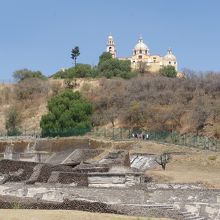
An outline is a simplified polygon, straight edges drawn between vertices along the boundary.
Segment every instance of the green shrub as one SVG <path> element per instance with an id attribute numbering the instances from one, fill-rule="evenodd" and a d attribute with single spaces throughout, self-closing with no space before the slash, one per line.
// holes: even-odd
<path id="1" fill-rule="evenodd" d="M 28 78 L 32 78 L 47 79 L 47 77 L 43 75 L 40 71 L 34 71 L 27 69 L 20 69 L 22 70 L 18 70 L 14 72 L 13 77 L 16 81 L 20 81 L 19 82 L 24 80 Z"/>
<path id="2" fill-rule="evenodd" d="M 168 65 L 169 66 L 165 66 L 160 69 L 160 71 L 159 71 L 162 76 L 174 78 L 177 76 L 177 72 L 174 66 Z"/>
<path id="3" fill-rule="evenodd" d="M 74 92 L 70 90 L 66 90 L 65 92 L 54 97 L 48 101 L 48 107 L 49 113 L 43 116 L 42 116 L 41 120 L 40 125 L 42 129 L 42 136 L 54 136 L 55 134 L 61 136 L 65 136 L 83 134 L 87 132 L 91 127 L 91 117 L 93 110 L 91 103 L 86 100 L 82 98 L 79 92 Z"/>
<path id="4" fill-rule="evenodd" d="M 129 60 L 120 60 L 115 58 L 111 58 L 107 52 L 104 52 L 100 57 L 99 63 L 98 66 L 98 74 L 99 76 L 103 76 L 107 78 L 118 77 L 128 79 L 134 76 L 136 74 L 132 73 L 131 72 L 131 64 Z"/>

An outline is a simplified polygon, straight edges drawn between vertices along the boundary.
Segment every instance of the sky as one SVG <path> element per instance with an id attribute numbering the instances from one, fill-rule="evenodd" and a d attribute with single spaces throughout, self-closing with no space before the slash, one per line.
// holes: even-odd
<path id="1" fill-rule="evenodd" d="M 48 76 L 56 72 L 62 68 L 67 68 L 73 66 L 73 62 L 71 58 L 71 49 L 78 45 L 81 53 L 78 59 L 78 63 L 87 63 L 93 65 L 97 65 L 99 55 L 106 50 L 106 42 L 108 36 L 111 32 L 117 45 L 118 57 L 131 56 L 133 47 L 137 43 L 140 33 L 149 48 L 151 54 L 165 55 L 169 47 L 173 48 L 173 52 L 177 58 L 179 69 L 187 68 L 199 71 L 220 71 L 220 58 L 219 54 L 220 50 L 220 0 L 0 0 L 0 80 L 11 80 L 14 71 L 26 68 L 33 70 L 39 70 L 44 74 Z"/>

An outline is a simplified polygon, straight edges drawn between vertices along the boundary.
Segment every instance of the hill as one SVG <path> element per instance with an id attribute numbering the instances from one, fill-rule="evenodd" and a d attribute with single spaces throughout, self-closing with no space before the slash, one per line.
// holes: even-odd
<path id="1" fill-rule="evenodd" d="M 93 122 L 94 126 L 117 127 L 143 127 L 150 130 L 174 130 L 181 133 L 191 133 L 219 138 L 220 134 L 220 74 L 209 74 L 205 76 L 193 76 L 182 79 L 148 75 L 135 77 L 129 80 L 118 78 L 108 79 L 104 78 L 94 79 L 77 79 L 72 82 L 68 82 L 61 79 L 50 79 L 46 80 L 36 79 L 28 79 L 16 84 L 4 84 L 0 85 L 0 102 L 2 107 L 0 110 L 0 132 L 5 132 L 5 118 L 10 107 L 15 107 L 19 112 L 21 120 L 20 127 L 21 131 L 31 132 L 40 130 L 39 123 L 42 115 L 47 112 L 47 101 L 53 96 L 58 94 L 68 87 L 74 90 L 78 90 L 88 99 L 93 103 L 94 107 Z"/>

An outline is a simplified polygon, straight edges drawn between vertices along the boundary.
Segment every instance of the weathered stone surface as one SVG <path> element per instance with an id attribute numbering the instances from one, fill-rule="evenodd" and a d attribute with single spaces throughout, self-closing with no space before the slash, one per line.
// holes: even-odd
<path id="1" fill-rule="evenodd" d="M 17 199 L 14 197 L 1 197 L 0 195 L 0 208 L 3 209 L 12 209 L 16 208 L 25 209 L 47 209 L 45 210 L 53 209 L 74 210 L 79 210 L 92 212 L 111 213 L 123 214 L 122 212 L 112 209 L 111 206 L 103 203 L 84 200 L 72 200 L 70 201 L 66 199 L 61 202 L 56 202 L 52 201 L 48 202 L 48 201 L 30 198 Z"/>
<path id="2" fill-rule="evenodd" d="M 137 170 L 143 171 L 147 170 L 151 168 L 153 168 L 157 166 L 157 163 L 155 161 L 155 155 L 148 155 L 136 154 L 132 154 L 134 155 L 130 155 L 131 167 L 132 168 L 139 169 Z"/>
<path id="3" fill-rule="evenodd" d="M 96 175 L 88 177 L 88 183 L 92 185 L 93 184 L 100 184 L 98 185 L 105 184 L 125 184 L 125 176 L 115 176 L 117 175 L 113 176 L 94 176 Z"/>
<path id="4" fill-rule="evenodd" d="M 98 162 L 101 164 L 116 165 L 120 165 L 130 167 L 130 161 L 129 152 L 127 151 L 115 151 L 111 152 L 105 157 L 101 160 Z"/>
<path id="5" fill-rule="evenodd" d="M 196 216 L 199 218 L 203 216 L 206 219 L 219 219 L 219 215 L 220 205 L 218 201 L 220 190 L 191 189 L 161 190 L 147 190 L 122 188 L 124 189 L 116 188 L 98 188 L 76 187 L 71 187 L 67 185 L 65 187 L 45 184 L 29 185 L 10 183 L 0 186 L 0 194 L 14 196 L 24 199 L 25 198 L 31 198 L 38 199 L 38 201 L 50 201 L 62 203 L 67 199 L 70 201 L 79 200 L 95 201 L 110 204 L 115 204 L 117 210 L 128 210 L 128 214 L 142 215 L 144 216 L 150 213 L 154 216 L 165 217 L 165 213 L 174 219 L 184 219 L 182 215 L 176 213 L 186 213 L 183 215 Z"/>
<path id="6" fill-rule="evenodd" d="M 103 152 L 103 150 L 97 149 L 77 149 L 73 151 L 62 163 L 63 164 L 75 164 L 79 163 L 83 161 L 86 161 L 93 158 L 97 156 Z"/>
<path id="7" fill-rule="evenodd" d="M 16 178 L 10 178 L 9 181 L 23 181 L 29 179 L 33 171 L 34 166 L 38 165 L 37 164 L 32 162 L 16 161 L 8 160 L 1 160 L 0 163 L 0 171 L 2 174 L 6 174 L 10 175 L 10 173 L 16 172 L 20 169 L 21 170 L 22 168 L 23 172 L 19 174 Z"/>
<path id="8" fill-rule="evenodd" d="M 53 171 L 50 176 L 47 182 L 50 183 L 58 183 L 59 181 L 60 172 L 56 171 Z"/>
<path id="9" fill-rule="evenodd" d="M 41 173 L 42 169 L 45 165 L 46 164 L 38 164 L 34 167 L 33 172 L 31 176 L 26 182 L 28 184 L 33 184 L 39 180 L 39 177 Z"/>

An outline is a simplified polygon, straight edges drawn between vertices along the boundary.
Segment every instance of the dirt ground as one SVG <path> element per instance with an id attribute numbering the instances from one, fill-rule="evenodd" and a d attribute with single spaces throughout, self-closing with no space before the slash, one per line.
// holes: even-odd
<path id="1" fill-rule="evenodd" d="M 167 220 L 169 219 L 153 218 L 132 217 L 127 216 L 117 215 L 107 214 L 93 213 L 77 211 L 57 210 L 23 210 L 17 209 L 9 210 L 5 209 L 7 210 L 0 210 L 0 219 L 15 220 L 67 220 L 126 220 Z"/>
<path id="2" fill-rule="evenodd" d="M 153 169 L 146 172 L 147 175 L 152 177 L 154 181 L 155 180 L 159 182 L 180 183 L 200 183 L 204 184 L 207 188 L 220 188 L 220 152 L 215 152 L 204 150 L 200 150 L 193 148 L 183 147 L 171 145 L 165 145 L 151 142 L 147 143 L 142 142 L 137 145 L 136 149 L 132 148 L 131 152 L 149 153 L 156 154 L 160 154 L 164 152 L 170 152 L 172 156 L 170 162 L 167 164 L 165 172 L 159 167 Z"/>

